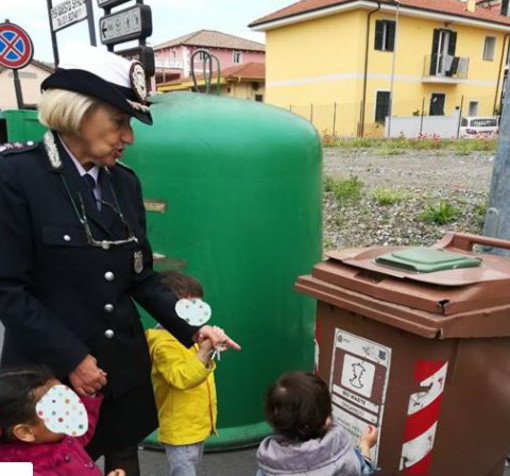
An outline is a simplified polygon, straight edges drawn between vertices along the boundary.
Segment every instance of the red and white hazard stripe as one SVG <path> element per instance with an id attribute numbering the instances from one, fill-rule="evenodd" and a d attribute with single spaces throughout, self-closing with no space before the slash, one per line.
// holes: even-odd
<path id="1" fill-rule="evenodd" d="M 427 387 L 426 391 L 411 394 L 409 401 L 405 431 L 400 464 L 400 470 L 407 475 L 414 475 L 425 474 L 430 470 L 432 452 L 438 423 L 440 408 L 444 391 L 448 362 L 444 361 L 420 361 L 416 363 L 415 378 L 419 383 L 421 387 Z"/>

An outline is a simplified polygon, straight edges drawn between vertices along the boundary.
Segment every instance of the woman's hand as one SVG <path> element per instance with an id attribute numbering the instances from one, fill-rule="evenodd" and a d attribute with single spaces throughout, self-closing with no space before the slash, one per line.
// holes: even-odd
<path id="1" fill-rule="evenodd" d="M 205 325 L 199 329 L 195 336 L 195 341 L 199 343 L 205 339 L 209 339 L 211 341 L 212 347 L 216 349 L 221 347 L 225 348 L 232 348 L 236 350 L 241 350 L 241 346 L 231 339 L 220 327 L 214 326 Z"/>
<path id="2" fill-rule="evenodd" d="M 83 360 L 69 375 L 69 380 L 74 390 L 80 395 L 92 395 L 101 389 L 107 382 L 107 374 L 97 366 L 97 360 L 91 355 L 87 355 Z"/>

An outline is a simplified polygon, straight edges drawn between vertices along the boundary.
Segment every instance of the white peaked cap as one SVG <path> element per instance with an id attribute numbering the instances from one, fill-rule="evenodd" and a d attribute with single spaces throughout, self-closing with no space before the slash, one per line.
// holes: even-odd
<path id="1" fill-rule="evenodd" d="M 41 90 L 54 89 L 62 89 L 77 92 L 98 99 L 115 107 L 147 124 L 152 124 L 152 120 L 146 100 L 146 80 L 143 66 L 138 61 L 130 61 L 116 54 L 99 47 L 87 46 L 77 46 L 62 52 L 61 61 L 54 73 L 44 80 L 41 85 Z"/>

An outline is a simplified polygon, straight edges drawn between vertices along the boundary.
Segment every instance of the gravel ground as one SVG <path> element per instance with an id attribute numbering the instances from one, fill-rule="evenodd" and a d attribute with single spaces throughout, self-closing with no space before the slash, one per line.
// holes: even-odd
<path id="1" fill-rule="evenodd" d="M 370 149 L 348 149 L 324 148 L 324 175 L 339 180 L 344 180 L 355 177 L 363 183 L 361 200 L 350 203 L 340 203 L 331 191 L 324 194 L 324 250 L 373 245 L 431 245 L 448 231 L 453 231 L 480 234 L 490 187 L 490 181 L 495 153 L 477 152 L 466 155 L 456 155 L 454 151 L 408 150 L 398 155 L 380 155 L 381 151 Z M 429 223 L 421 215 L 432 206 L 436 210 L 441 200 L 458 209 L 458 214 L 455 219 L 445 224 Z M 385 187 L 393 192 L 399 191 L 403 199 L 391 205 L 380 205 L 373 197 L 373 192 Z"/>

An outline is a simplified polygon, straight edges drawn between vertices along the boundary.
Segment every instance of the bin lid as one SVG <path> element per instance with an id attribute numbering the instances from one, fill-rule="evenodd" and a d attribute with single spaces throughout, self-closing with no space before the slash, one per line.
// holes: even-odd
<path id="1" fill-rule="evenodd" d="M 445 337 L 483 335 L 487 336 L 510 335 L 510 260 L 506 257 L 485 253 L 473 253 L 472 248 L 473 240 L 464 239 L 470 237 L 480 238 L 475 242 L 483 242 L 487 238 L 461 234 L 449 234 L 432 247 L 373 247 L 361 249 L 349 249 L 327 253 L 328 259 L 315 266 L 312 275 L 300 277 L 296 285 L 297 289 L 325 301 L 365 315 L 370 315 L 382 321 L 394 324 L 398 327 L 431 337 L 438 335 Z M 497 242 L 510 250 L 510 241 L 492 240 Z"/>
<path id="2" fill-rule="evenodd" d="M 426 273 L 454 269 L 476 267 L 480 266 L 482 262 L 481 258 L 468 256 L 463 254 L 440 249 L 420 247 L 415 247 L 384 254 L 375 258 L 376 263 L 388 265 L 407 270 Z"/>

